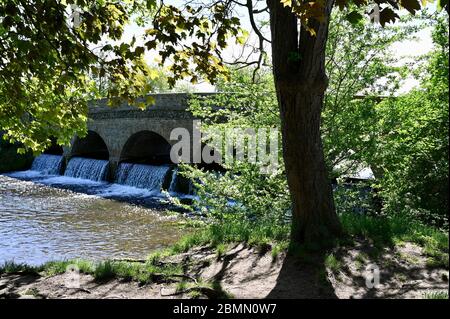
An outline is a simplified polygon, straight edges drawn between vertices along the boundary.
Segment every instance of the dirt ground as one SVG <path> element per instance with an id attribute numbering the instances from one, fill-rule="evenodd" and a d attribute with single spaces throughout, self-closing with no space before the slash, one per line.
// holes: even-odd
<path id="1" fill-rule="evenodd" d="M 448 291 L 449 285 L 448 281 L 449 273 L 447 269 L 428 268 L 426 264 L 427 258 L 420 247 L 409 243 L 385 250 L 371 258 L 371 247 L 366 243 L 361 243 L 351 249 L 336 250 L 334 254 L 338 261 L 328 268 L 324 266 L 324 256 L 317 256 L 312 260 L 307 261 L 281 253 L 275 259 L 269 251 L 265 253 L 241 244 L 232 246 L 220 259 L 215 251 L 206 247 L 195 249 L 187 253 L 166 258 L 166 262 L 179 262 L 185 265 L 186 278 L 192 278 L 193 282 L 181 287 L 174 281 L 141 285 L 137 282 L 115 279 L 98 282 L 90 275 L 81 274 L 79 288 L 68 288 L 69 274 L 64 274 L 46 277 L 36 275 L 8 274 L 0 276 L 0 298 L 172 298 L 213 297 L 225 294 L 233 298 L 424 298 L 426 293 Z M 196 289 L 201 286 L 210 287 L 203 289 Z"/>

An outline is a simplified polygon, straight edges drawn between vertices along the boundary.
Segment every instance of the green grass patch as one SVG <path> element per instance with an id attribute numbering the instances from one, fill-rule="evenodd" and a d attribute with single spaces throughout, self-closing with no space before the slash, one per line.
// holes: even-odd
<path id="1" fill-rule="evenodd" d="M 41 271 L 42 270 L 42 266 L 32 266 L 22 263 L 16 263 L 12 261 L 7 261 L 0 265 L 0 274 L 10 274 L 14 273 L 29 274 L 35 274 Z"/>
<path id="2" fill-rule="evenodd" d="M 191 234 L 187 235 L 171 247 L 172 253 L 182 253 L 187 251 L 191 248 L 197 246 L 202 246 L 207 245 L 215 248 L 219 245 L 229 243 L 243 242 L 253 246 L 275 243 L 287 243 L 289 236 L 289 225 L 284 225 L 262 224 L 249 222 L 232 221 L 224 223 L 218 223 L 206 224 L 204 228 Z"/>
<path id="3" fill-rule="evenodd" d="M 400 215 L 381 217 L 352 214 L 341 214 L 341 219 L 344 230 L 349 234 L 355 236 L 360 236 L 372 240 L 375 247 L 382 248 L 380 247 L 391 246 L 405 242 L 411 242 L 423 247 L 425 253 L 429 258 L 429 265 L 435 267 L 444 267 L 448 268 L 449 256 L 449 239 L 448 234 L 430 226 L 425 225 L 406 216 Z"/>
<path id="4" fill-rule="evenodd" d="M 331 271 L 332 272 L 336 274 L 341 270 L 342 266 L 342 263 L 334 254 L 330 254 L 326 256 L 325 261 L 325 267 Z"/>
<path id="5" fill-rule="evenodd" d="M 168 278 L 173 275 L 178 275 L 182 274 L 182 270 L 181 265 L 163 264 L 156 265 L 153 260 L 144 263 L 123 261 L 104 261 L 97 264 L 91 274 L 98 280 L 105 280 L 113 278 L 121 278 L 127 280 L 134 280 L 143 283 L 147 283 L 152 282 L 161 277 L 166 277 Z"/>
<path id="6" fill-rule="evenodd" d="M 424 299 L 449 299 L 449 296 L 448 291 L 437 291 L 435 292 L 427 292 L 423 294 Z"/>
<path id="7" fill-rule="evenodd" d="M 15 273 L 21 273 L 40 274 L 50 276 L 65 273 L 69 268 L 76 269 L 81 273 L 93 275 L 95 279 L 100 281 L 115 278 L 119 278 L 127 280 L 134 280 L 143 283 L 147 283 L 164 278 L 170 278 L 170 276 L 182 274 L 182 265 L 168 264 L 156 262 L 155 256 L 144 263 L 139 262 L 117 261 L 113 261 L 107 260 L 96 263 L 84 260 L 61 261 L 49 262 L 41 266 L 35 267 L 22 264 L 18 264 L 11 262 L 7 262 L 0 266 L 0 274 Z"/>
<path id="8" fill-rule="evenodd" d="M 272 260 L 275 261 L 282 252 L 287 251 L 289 245 L 287 241 L 282 241 L 282 242 L 274 244 L 272 247 L 271 252 Z"/>
<path id="9" fill-rule="evenodd" d="M 219 244 L 215 246 L 217 259 L 219 259 L 223 257 L 227 251 L 228 247 L 228 245 L 224 244 Z"/>

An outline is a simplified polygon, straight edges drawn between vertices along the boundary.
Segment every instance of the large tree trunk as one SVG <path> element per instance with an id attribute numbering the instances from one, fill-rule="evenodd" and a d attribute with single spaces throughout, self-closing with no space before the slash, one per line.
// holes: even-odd
<path id="1" fill-rule="evenodd" d="M 298 20 L 288 7 L 283 7 L 279 0 L 268 0 L 270 11 L 270 21 L 272 37 L 272 54 L 275 84 L 281 119 L 283 144 L 283 152 L 289 189 L 292 200 L 292 241 L 300 243 L 320 244 L 329 242 L 341 233 L 340 223 L 335 211 L 331 182 L 328 178 L 325 164 L 320 132 L 320 118 L 324 95 L 328 82 L 325 71 L 325 50 L 328 32 L 328 23 L 333 1 L 328 0 L 325 15 L 325 21 L 320 23 L 316 21 L 309 23 L 316 33 L 313 37 L 303 26 L 298 33 Z"/>

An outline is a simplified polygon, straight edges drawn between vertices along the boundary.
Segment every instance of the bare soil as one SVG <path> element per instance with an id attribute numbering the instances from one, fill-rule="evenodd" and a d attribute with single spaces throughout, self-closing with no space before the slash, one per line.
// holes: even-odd
<path id="1" fill-rule="evenodd" d="M 181 287 L 177 283 L 181 278 L 167 282 L 140 284 L 136 282 L 117 279 L 106 281 L 97 281 L 90 275 L 80 274 L 80 288 L 68 288 L 69 274 L 46 276 L 23 274 L 5 274 L 0 277 L 0 298 L 194 298 L 217 298 L 224 295 L 234 298 L 424 298 L 425 293 L 448 291 L 449 285 L 448 281 L 449 273 L 448 269 L 432 268 L 427 267 L 427 258 L 419 246 L 407 243 L 391 248 L 386 248 L 374 256 L 373 249 L 368 242 L 360 242 L 356 247 L 335 249 L 334 255 L 338 261 L 331 267 L 325 267 L 325 256 L 315 256 L 307 260 L 282 253 L 274 258 L 270 252 L 265 252 L 239 244 L 230 247 L 226 253 L 219 257 L 215 251 L 208 247 L 196 248 L 187 253 L 166 258 L 164 262 L 182 263 L 185 270 L 186 278 L 194 278 Z M 373 274 L 379 271 L 379 282 L 373 279 Z"/>

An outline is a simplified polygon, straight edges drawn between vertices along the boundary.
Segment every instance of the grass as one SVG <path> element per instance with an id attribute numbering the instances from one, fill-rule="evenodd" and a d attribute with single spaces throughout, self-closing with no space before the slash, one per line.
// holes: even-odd
<path id="1" fill-rule="evenodd" d="M 344 229 L 348 234 L 372 240 L 375 247 L 380 248 L 387 246 L 392 246 L 406 242 L 411 242 L 421 246 L 428 257 L 428 265 L 431 267 L 444 267 L 448 269 L 449 265 L 449 238 L 447 233 L 413 220 L 405 216 L 399 215 L 384 217 L 380 217 L 351 214 L 343 214 L 341 217 L 342 224 Z"/>
<path id="2" fill-rule="evenodd" d="M 215 248 L 220 245 L 230 243 L 243 242 L 251 246 L 268 245 L 266 244 L 276 243 L 281 245 L 288 242 L 289 234 L 289 227 L 285 225 L 262 224 L 237 221 L 232 221 L 224 223 L 220 223 L 205 224 L 202 229 L 186 236 L 172 246 L 171 250 L 174 254 L 186 252 L 193 247 L 207 245 Z"/>
<path id="3" fill-rule="evenodd" d="M 279 255 L 283 252 L 287 250 L 288 246 L 288 242 L 286 241 L 284 241 L 280 243 L 275 243 L 277 244 L 273 245 L 271 250 L 272 260 L 275 261 Z"/>
<path id="4" fill-rule="evenodd" d="M 96 263 L 84 260 L 60 261 L 50 262 L 38 267 L 27 266 L 23 264 L 16 264 L 13 262 L 7 262 L 0 266 L 0 274 L 7 273 L 18 273 L 41 274 L 49 276 L 65 273 L 69 266 L 73 268 L 78 269 L 80 273 L 89 274 L 99 281 L 114 278 L 120 278 L 126 280 L 133 280 L 143 283 L 147 283 L 170 277 L 176 275 L 182 275 L 182 270 L 181 265 L 167 264 L 162 263 L 156 264 L 152 258 L 151 260 L 145 262 L 113 261 L 108 260 Z"/>
<path id="5" fill-rule="evenodd" d="M 342 264 L 340 260 L 338 260 L 334 254 L 329 254 L 325 259 L 325 267 L 329 269 L 331 271 L 336 274 L 341 270 L 342 266 Z"/>
<path id="6" fill-rule="evenodd" d="M 150 262 L 141 263 L 137 262 L 115 261 L 103 261 L 96 266 L 92 274 L 96 280 L 105 280 L 113 278 L 119 278 L 137 281 L 141 283 L 147 283 L 157 281 L 163 278 L 168 278 L 174 275 L 181 275 L 182 273 L 181 265 L 165 264 L 156 265 Z"/>
<path id="7" fill-rule="evenodd" d="M 449 296 L 448 291 L 437 291 L 435 292 L 428 292 L 424 293 L 424 299 L 449 299 Z"/>
<path id="8" fill-rule="evenodd" d="M 228 246 L 222 243 L 216 246 L 216 255 L 218 260 L 222 258 L 226 252 L 228 247 Z"/>
<path id="9" fill-rule="evenodd" d="M 35 274 L 41 271 L 42 270 L 42 266 L 32 266 L 22 263 L 16 263 L 12 261 L 5 261 L 4 264 L 0 266 L 0 274 L 9 273 L 14 274 L 12 273 L 29 274 Z"/>

